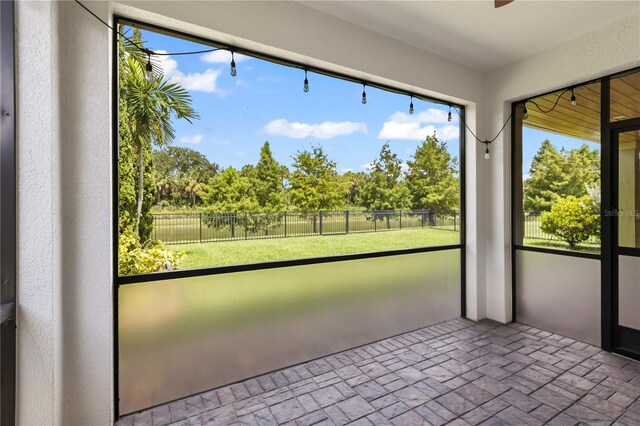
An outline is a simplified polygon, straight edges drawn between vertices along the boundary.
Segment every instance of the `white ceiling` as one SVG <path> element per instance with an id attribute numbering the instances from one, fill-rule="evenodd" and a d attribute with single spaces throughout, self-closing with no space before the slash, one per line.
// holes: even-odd
<path id="1" fill-rule="evenodd" d="M 489 71 L 544 50 L 596 29 L 640 10 L 640 0 L 612 1 L 592 1 L 578 0 L 568 1 L 516 0 L 510 4 L 495 10 L 492 0 L 442 1 L 300 1 L 307 6 L 454 61 L 482 71 Z"/>

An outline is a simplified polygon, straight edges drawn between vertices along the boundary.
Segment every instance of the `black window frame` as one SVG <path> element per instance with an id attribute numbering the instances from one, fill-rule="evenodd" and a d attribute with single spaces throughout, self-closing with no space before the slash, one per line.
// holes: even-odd
<path id="1" fill-rule="evenodd" d="M 194 35 L 116 14 L 113 18 L 112 45 L 112 204 L 112 263 L 113 285 L 112 292 L 113 316 L 114 404 L 115 419 L 119 418 L 118 347 L 118 295 L 120 286 L 147 282 L 248 271 L 335 262 L 458 249 L 460 253 L 461 268 L 460 275 L 461 296 L 460 305 L 461 317 L 466 317 L 466 187 L 466 164 L 465 157 L 466 151 L 464 119 L 466 111 L 464 105 L 439 99 L 417 92 L 411 92 L 371 80 L 362 80 L 328 69 L 307 65 L 284 58 Z M 118 49 L 118 29 L 122 24 L 232 51 L 286 66 L 293 67 L 360 84 L 364 83 L 368 86 L 383 90 L 449 106 L 456 108 L 460 115 L 459 135 L 460 225 L 459 231 L 460 239 L 457 244 L 341 255 L 328 256 L 213 267 L 122 276 L 118 273 L 118 176 L 119 108 Z"/>
<path id="2" fill-rule="evenodd" d="M 0 309 L 0 424 L 5 425 L 15 424 L 16 418 L 16 303 L 17 291 L 16 237 L 16 144 L 15 85 L 14 0 L 0 2 L 0 183 Z"/>
<path id="3" fill-rule="evenodd" d="M 614 133 L 631 126 L 640 126 L 640 117 L 617 121 L 610 121 L 610 81 L 628 74 L 640 73 L 640 66 L 628 69 L 601 77 L 562 87 L 512 102 L 511 107 L 512 120 L 511 127 L 511 251 L 512 276 L 511 280 L 512 298 L 512 320 L 517 322 L 516 289 L 516 251 L 537 252 L 565 256 L 600 260 L 601 268 L 601 346 L 606 351 L 620 353 L 637 359 L 637 354 L 620 347 L 619 343 L 621 339 L 618 328 L 618 270 L 617 257 L 620 253 L 640 257 L 640 249 L 617 249 L 617 230 L 613 218 L 604 214 L 605 209 L 613 210 L 617 202 L 610 190 L 617 181 L 617 176 L 614 176 L 614 163 L 617 154 L 612 151 L 611 140 Z M 531 99 L 569 89 L 591 84 L 600 82 L 600 137 L 601 207 L 601 249 L 599 254 L 579 252 L 559 249 L 534 247 L 516 244 L 517 212 L 516 200 L 522 200 L 522 193 L 518 198 L 516 179 L 520 179 L 520 191 L 522 192 L 522 176 L 516 176 L 516 127 L 518 123 L 516 118 L 517 107 Z"/>
<path id="4" fill-rule="evenodd" d="M 460 185 L 460 207 L 461 221 L 459 243 L 450 245 L 425 247 L 341 255 L 337 255 L 234 265 L 230 265 L 122 276 L 118 272 L 118 160 L 118 115 L 117 34 L 114 30 L 113 53 L 113 89 L 112 93 L 113 127 L 113 173 L 113 272 L 116 284 L 121 285 L 153 281 L 266 269 L 342 261 L 456 249 L 462 249 L 466 246 L 465 231 L 466 216 L 465 203 L 465 137 L 464 126 L 460 123 L 459 149 L 460 169 L 459 173 Z M 463 122 L 465 115 L 465 106 L 416 93 L 412 93 L 374 81 L 365 81 L 326 69 L 303 64 L 283 58 L 193 35 L 133 19 L 115 15 L 113 23 L 116 30 L 122 24 L 196 42 L 250 56 L 286 66 L 293 67 L 360 84 L 364 83 L 368 86 L 404 95 L 412 95 L 428 101 L 457 108 Z"/>

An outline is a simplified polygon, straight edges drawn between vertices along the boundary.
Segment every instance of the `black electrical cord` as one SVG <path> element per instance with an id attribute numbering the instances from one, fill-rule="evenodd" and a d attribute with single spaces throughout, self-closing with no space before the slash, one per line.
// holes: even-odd
<path id="1" fill-rule="evenodd" d="M 214 48 L 203 50 L 194 51 L 176 52 L 156 52 L 141 46 L 136 43 L 128 37 L 122 33 L 118 32 L 119 36 L 123 37 L 126 40 L 139 50 L 149 55 L 162 56 L 173 56 L 186 55 L 199 54 L 211 52 L 216 51 L 221 49 L 218 48 Z M 116 31 L 109 23 L 105 21 L 88 8 L 78 0 L 74 1 L 79 5 L 96 19 L 104 25 L 113 31 Z"/>
<path id="2" fill-rule="evenodd" d="M 461 115 L 457 108 L 453 107 L 456 112 L 460 118 L 465 127 L 477 141 L 485 144 L 486 145 L 490 144 L 493 142 L 501 135 L 509 121 L 512 119 L 512 115 L 509 115 L 504 124 L 500 130 L 493 139 L 489 140 L 483 140 L 479 139 L 473 131 L 469 127 Z M 534 100 L 528 100 L 522 101 L 526 108 L 526 103 L 532 103 L 538 110 L 544 114 L 552 113 L 558 105 L 559 101 L 564 94 L 575 89 L 576 88 L 572 87 L 566 89 L 559 94 L 556 99 L 553 106 L 549 109 L 544 109 L 538 105 Z"/>
<path id="3" fill-rule="evenodd" d="M 477 141 L 482 143 L 489 144 L 495 141 L 502 133 L 506 127 L 506 126 L 511 119 L 513 115 L 509 115 L 509 116 L 500 130 L 493 139 L 489 140 L 483 140 L 477 137 L 475 133 L 470 129 L 466 122 L 462 117 L 460 113 L 457 108 L 453 107 L 465 127 Z"/>
<path id="4" fill-rule="evenodd" d="M 558 96 L 554 104 L 550 109 L 546 110 L 539 106 L 535 101 L 531 100 L 525 100 L 524 103 L 525 107 L 527 102 L 531 103 L 541 112 L 545 114 L 547 114 L 555 110 L 559 102 L 559 101 L 564 94 L 570 91 L 572 91 L 575 89 L 572 87 L 566 89 L 562 92 Z"/>

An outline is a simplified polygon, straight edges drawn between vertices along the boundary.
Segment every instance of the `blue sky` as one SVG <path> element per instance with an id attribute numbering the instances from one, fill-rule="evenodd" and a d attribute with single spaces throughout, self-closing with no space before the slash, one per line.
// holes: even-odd
<path id="1" fill-rule="evenodd" d="M 237 77 L 229 75 L 230 54 L 224 50 L 209 54 L 159 57 L 166 77 L 180 83 L 191 93 L 194 108 L 202 117 L 192 125 L 182 120 L 175 120 L 176 136 L 175 145 L 195 149 L 223 167 L 231 165 L 237 168 L 257 162 L 261 145 L 268 139 L 275 159 L 290 167 L 292 154 L 318 144 L 322 145 L 330 158 L 336 161 L 338 171 L 365 171 L 367 166 L 378 154 L 382 145 L 389 140 L 393 152 L 406 162 L 426 135 L 436 131 L 440 140 L 446 140 L 451 154 L 459 158 L 459 122 L 457 114 L 453 111 L 453 122 L 447 122 L 448 107 L 413 99 L 415 114 L 408 115 L 409 97 L 367 87 L 367 105 L 361 103 L 362 86 L 357 84 L 312 73 L 308 74 L 310 89 L 308 93 L 303 92 L 304 71 L 270 63 L 262 60 L 236 55 Z M 206 49 L 206 46 L 144 30 L 143 37 L 147 46 L 156 51 L 174 52 Z"/>

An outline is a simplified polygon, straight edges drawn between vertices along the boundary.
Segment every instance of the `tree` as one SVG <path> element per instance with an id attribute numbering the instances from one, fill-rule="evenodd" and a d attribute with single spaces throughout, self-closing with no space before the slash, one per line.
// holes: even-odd
<path id="1" fill-rule="evenodd" d="M 189 148 L 169 146 L 164 149 L 153 151 L 153 161 L 155 172 L 155 179 L 158 197 L 157 202 L 165 201 L 171 204 L 195 206 L 199 198 L 197 194 L 208 183 L 209 179 L 218 174 L 219 166 L 209 161 L 206 156 L 199 152 Z"/>
<path id="2" fill-rule="evenodd" d="M 293 158 L 293 164 L 294 170 L 291 175 L 289 192 L 290 200 L 298 211 L 310 216 L 313 226 L 313 232 L 317 233 L 317 217 L 315 213 L 321 210 L 333 210 L 343 207 L 345 203 L 345 197 L 348 192 L 343 180 L 336 171 L 336 163 L 328 158 L 321 146 L 314 146 L 311 151 L 304 150 L 298 152 Z"/>
<path id="3" fill-rule="evenodd" d="M 285 188 L 285 181 L 288 177 L 289 173 L 288 169 L 284 166 L 278 163 L 273 157 L 268 140 L 261 147 L 260 158 L 255 168 L 255 187 L 257 200 L 259 205 L 263 210 L 272 211 L 280 210 L 286 207 Z"/>
<path id="4" fill-rule="evenodd" d="M 529 212 L 536 212 L 549 211 L 559 196 L 564 192 L 563 190 L 565 175 L 564 159 L 561 154 L 552 144 L 549 140 L 545 140 L 533 158 L 528 177 L 524 183 L 524 209 Z"/>
<path id="5" fill-rule="evenodd" d="M 417 148 L 411 160 L 407 162 L 408 168 L 406 175 L 406 181 L 411 197 L 412 209 L 429 209 L 429 219 L 431 226 L 435 225 L 435 212 L 442 212 L 457 208 L 459 204 L 459 181 L 457 168 L 458 164 L 457 158 L 451 156 L 447 149 L 445 142 L 440 142 L 434 132 L 434 136 L 427 136 L 423 142 Z"/>
<path id="6" fill-rule="evenodd" d="M 300 151 L 293 157 L 293 165 L 294 169 L 290 179 L 290 200 L 300 212 L 315 212 L 319 210 L 333 210 L 343 206 L 347 191 L 342 180 L 336 170 L 336 163 L 328 158 L 321 146 L 314 146 L 311 151 L 306 150 Z"/>
<path id="7" fill-rule="evenodd" d="M 249 178 L 242 176 L 234 167 L 229 167 L 221 173 L 210 179 L 208 183 L 199 194 L 207 207 L 208 211 L 219 213 L 250 212 L 257 211 L 259 206 L 255 193 L 255 188 Z"/>
<path id="8" fill-rule="evenodd" d="M 361 194 L 365 185 L 369 178 L 369 175 L 363 172 L 354 172 L 348 171 L 342 175 L 343 184 L 347 190 L 346 194 L 347 206 L 355 206 L 362 207 Z"/>
<path id="9" fill-rule="evenodd" d="M 570 196 L 581 197 L 587 194 L 587 188 L 599 184 L 600 179 L 599 164 L 599 154 L 597 150 L 592 150 L 585 144 L 579 148 L 568 151 L 563 149 L 558 151 L 547 138 L 542 144 L 533 159 L 528 178 L 525 180 L 523 190 L 525 211 L 532 213 L 538 213 L 551 210 L 552 206 L 561 198 Z"/>
<path id="10" fill-rule="evenodd" d="M 374 159 L 369 173 L 369 177 L 366 181 L 359 195 L 359 202 L 366 208 L 372 210 L 392 210 L 406 208 L 410 207 L 411 202 L 409 190 L 406 185 L 401 179 L 402 175 L 402 161 L 398 158 L 397 154 L 391 152 L 388 141 L 382 147 L 378 158 Z"/>
<path id="11" fill-rule="evenodd" d="M 590 196 L 585 196 L 578 198 L 574 196 L 569 196 L 565 198 L 558 198 L 549 211 L 543 212 L 541 220 L 541 229 L 542 231 L 556 236 L 567 243 L 572 250 L 577 245 L 585 241 L 590 237 L 599 235 L 600 231 L 600 218 L 599 209 L 596 202 Z"/>
<path id="12" fill-rule="evenodd" d="M 219 229 L 226 228 L 230 229 L 232 238 L 234 238 L 236 228 L 240 227 L 249 232 L 267 231 L 278 224 L 278 219 L 266 214 L 259 213 L 260 208 L 256 195 L 256 189 L 252 179 L 239 173 L 232 167 L 227 167 L 222 173 L 211 179 L 200 194 L 207 206 L 203 221 L 207 226 Z"/>
<path id="13" fill-rule="evenodd" d="M 572 195 L 576 197 L 582 197 L 588 193 L 588 189 L 595 186 L 599 186 L 600 180 L 600 164 L 599 151 L 590 149 L 585 143 L 580 148 L 569 151 L 564 165 L 565 181 L 564 196 Z"/>
<path id="14" fill-rule="evenodd" d="M 126 106 L 120 114 L 121 121 L 120 126 L 128 125 L 127 133 L 136 150 L 138 162 L 137 173 L 138 177 L 134 232 L 144 241 L 150 236 L 140 231 L 145 195 L 145 164 L 150 156 L 152 146 L 163 147 L 168 145 L 173 141 L 175 134 L 172 124 L 173 117 L 190 121 L 199 117 L 191 106 L 191 98 L 188 92 L 178 84 L 167 82 L 160 73 L 151 81 L 146 80 L 146 56 L 130 42 L 121 41 L 119 45 L 119 80 L 120 98 Z M 134 30 L 131 40 L 138 46 L 143 46 L 140 30 Z M 122 112 L 128 115 L 123 121 Z"/>

